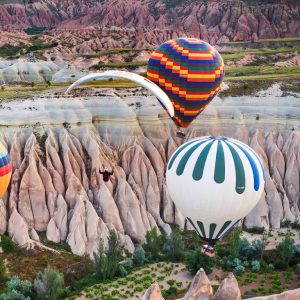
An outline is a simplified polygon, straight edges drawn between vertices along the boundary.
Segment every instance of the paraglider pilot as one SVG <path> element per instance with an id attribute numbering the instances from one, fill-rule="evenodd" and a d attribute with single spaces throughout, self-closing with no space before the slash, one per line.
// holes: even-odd
<path id="1" fill-rule="evenodd" d="M 108 182 L 110 178 L 111 175 L 113 175 L 113 170 L 110 172 L 109 172 L 107 167 L 105 167 L 103 173 L 101 170 L 100 173 L 101 174 L 103 175 L 103 180 L 106 182 Z"/>

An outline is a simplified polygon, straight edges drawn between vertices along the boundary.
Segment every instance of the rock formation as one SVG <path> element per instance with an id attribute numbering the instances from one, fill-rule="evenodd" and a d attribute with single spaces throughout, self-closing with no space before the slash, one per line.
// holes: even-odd
<path id="1" fill-rule="evenodd" d="M 102 238 L 106 244 L 108 231 L 114 228 L 125 247 L 132 252 L 134 248 L 134 243 L 142 243 L 148 230 L 157 227 L 166 233 L 170 233 L 170 224 L 177 223 L 182 229 L 186 225 L 183 216 L 174 206 L 167 191 L 164 175 L 166 164 L 172 153 L 182 141 L 176 138 L 175 128 L 155 98 L 144 95 L 139 89 L 119 91 L 108 89 L 84 91 L 81 97 L 63 96 L 62 90 L 55 92 L 47 92 L 32 100 L 27 100 L 3 103 L 0 112 L 0 121 L 8 127 L 2 128 L 0 136 L 2 142 L 7 146 L 13 161 L 13 174 L 8 192 L 0 202 L 0 233 L 8 232 L 16 243 L 27 246 L 38 240 L 38 233 L 46 232 L 47 238 L 54 242 L 67 241 L 73 252 L 79 255 L 87 254 L 91 255 Z M 249 144 L 260 156 L 266 168 L 266 183 L 265 192 L 259 203 L 244 221 L 246 226 L 251 227 L 279 228 L 285 219 L 295 222 L 300 221 L 299 202 L 300 141 L 298 120 L 297 99 L 292 96 L 275 98 L 266 95 L 257 97 L 227 98 L 223 101 L 217 97 L 187 131 L 187 139 L 207 134 L 231 136 Z M 116 169 L 110 182 L 105 183 L 98 172 L 105 166 Z M 255 117 L 256 113 L 264 113 L 258 121 Z M 277 109 L 271 110 L 274 101 Z"/>
<path id="2" fill-rule="evenodd" d="M 241 300 L 241 293 L 236 279 L 232 272 L 221 282 L 217 291 L 213 296 L 213 290 L 212 286 L 203 269 L 201 268 L 197 273 L 189 289 L 183 298 L 177 299 L 178 300 Z M 300 295 L 300 289 L 296 289 L 273 295 L 250 298 L 247 299 L 260 300 L 279 300 L 283 299 L 288 300 L 294 300 L 299 299 Z M 142 300 L 161 300 L 165 299 L 161 296 L 161 292 L 158 284 L 152 284 L 143 296 Z"/>
<path id="3" fill-rule="evenodd" d="M 0 26 L 9 27 L 16 29 L 24 29 L 34 27 L 55 27 L 65 30 L 70 30 L 92 26 L 100 26 L 104 28 L 103 37 L 105 31 L 112 30 L 106 40 L 106 48 L 119 46 L 118 39 L 113 37 L 113 31 L 123 31 L 123 42 L 135 41 L 137 47 L 155 45 L 165 40 L 167 36 L 176 36 L 184 34 L 200 37 L 213 43 L 236 40 L 253 40 L 258 39 L 300 35 L 299 4 L 298 0 L 266 1 L 263 4 L 259 1 L 175 1 L 155 0 L 141 1 L 125 0 L 117 2 L 112 0 L 104 1 L 93 0 L 89 1 L 42 1 L 20 1 L 1 1 L 0 10 Z M 88 49 L 92 49 L 97 41 L 89 41 L 77 46 L 84 52 Z M 154 28 L 159 30 L 153 32 Z"/>
<path id="4" fill-rule="evenodd" d="M 194 278 L 188 291 L 184 297 L 183 296 L 182 300 L 187 300 L 206 299 L 212 299 L 213 295 L 213 289 L 209 280 L 203 269 L 201 268 L 197 273 Z"/>

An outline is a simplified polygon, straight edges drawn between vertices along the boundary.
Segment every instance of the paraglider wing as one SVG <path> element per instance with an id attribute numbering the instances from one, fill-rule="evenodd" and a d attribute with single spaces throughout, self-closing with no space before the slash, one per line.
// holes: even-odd
<path id="1" fill-rule="evenodd" d="M 216 242 L 252 210 L 258 202 L 264 190 L 265 178 L 263 166 L 257 155 L 251 148 L 239 141 L 230 138 L 222 137 L 202 137 L 187 142 L 180 146 L 173 154 L 169 160 L 166 172 L 166 180 L 168 189 L 172 199 L 178 208 L 188 220 L 193 227 L 202 239 L 212 245 Z"/>
<path id="2" fill-rule="evenodd" d="M 86 82 L 99 79 L 116 78 L 126 79 L 134 82 L 142 86 L 151 92 L 155 96 L 156 96 L 161 103 L 167 110 L 171 118 L 174 117 L 174 108 L 169 98 L 163 90 L 154 83 L 147 79 L 137 74 L 124 71 L 107 71 L 102 73 L 94 73 L 83 77 L 79 79 L 75 82 L 67 89 L 66 93 L 67 93 L 79 85 Z"/>
<path id="3" fill-rule="evenodd" d="M 4 195 L 6 191 L 11 178 L 12 170 L 12 162 L 10 157 L 7 151 L 4 146 L 0 143 L 0 197 L 2 197 Z"/>

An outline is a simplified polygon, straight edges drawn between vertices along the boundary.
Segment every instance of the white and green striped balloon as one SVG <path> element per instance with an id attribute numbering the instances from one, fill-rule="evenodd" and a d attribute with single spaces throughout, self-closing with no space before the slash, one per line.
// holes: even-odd
<path id="1" fill-rule="evenodd" d="M 173 154 L 168 163 L 166 174 L 166 181 L 171 197 L 178 208 L 188 220 L 203 240 L 213 244 L 220 238 L 241 219 L 245 217 L 255 206 L 258 202 L 264 190 L 265 178 L 263 166 L 257 154 L 247 145 L 237 140 L 231 138 L 206 136 L 189 141 L 180 146 Z"/>

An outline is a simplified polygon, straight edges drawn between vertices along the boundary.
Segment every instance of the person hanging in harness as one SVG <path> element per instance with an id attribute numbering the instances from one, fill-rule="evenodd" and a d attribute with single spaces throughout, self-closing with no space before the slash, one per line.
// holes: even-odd
<path id="1" fill-rule="evenodd" d="M 100 174 L 103 175 L 103 180 L 106 182 L 108 182 L 110 178 L 111 175 L 113 175 L 113 170 L 110 172 L 109 172 L 107 167 L 105 167 L 103 172 L 101 171 L 100 170 Z"/>

